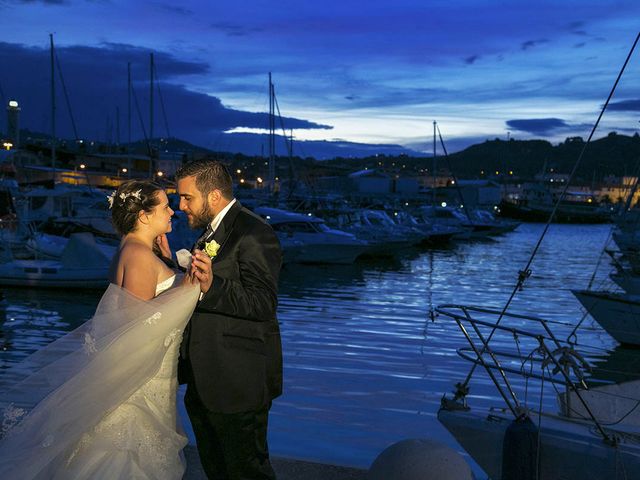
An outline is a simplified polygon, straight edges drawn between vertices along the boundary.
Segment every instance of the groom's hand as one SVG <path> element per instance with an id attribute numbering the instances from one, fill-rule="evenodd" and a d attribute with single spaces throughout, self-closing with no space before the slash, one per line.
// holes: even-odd
<path id="1" fill-rule="evenodd" d="M 212 284 L 213 278 L 211 259 L 206 253 L 199 249 L 195 249 L 192 258 L 191 271 L 195 277 L 199 282 L 202 293 L 206 293 L 210 288 Z"/>

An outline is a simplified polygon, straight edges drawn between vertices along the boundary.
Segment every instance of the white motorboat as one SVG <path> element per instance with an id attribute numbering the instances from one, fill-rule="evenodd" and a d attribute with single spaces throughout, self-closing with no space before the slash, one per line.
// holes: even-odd
<path id="1" fill-rule="evenodd" d="M 369 255 L 392 256 L 398 252 L 416 245 L 424 238 L 424 234 L 420 231 L 396 224 L 385 211 L 377 210 L 364 209 L 342 212 L 332 219 L 332 224 L 338 228 L 356 236 L 369 244 L 369 248 L 365 254 Z"/>
<path id="2" fill-rule="evenodd" d="M 36 232 L 27 240 L 26 245 L 27 249 L 31 251 L 38 258 L 56 260 L 60 260 L 70 239 L 65 237 L 38 232 Z M 117 246 L 105 244 L 96 240 L 96 247 L 101 250 L 105 257 L 111 259 L 117 250 Z"/>
<path id="3" fill-rule="evenodd" d="M 106 255 L 96 243 L 92 233 L 79 233 L 72 235 L 65 247 L 60 260 L 19 260 L 8 257 L 9 251 L 4 251 L 6 261 L 0 264 L 0 285 L 7 286 L 57 288 L 105 288 L 108 284 L 108 274 L 111 257 Z"/>
<path id="4" fill-rule="evenodd" d="M 464 212 L 458 209 L 447 206 L 425 206 L 420 209 L 420 216 L 426 222 L 438 225 L 444 225 L 459 229 L 460 233 L 456 234 L 453 238 L 466 239 L 477 239 L 504 234 L 518 227 L 520 223 L 503 219 L 498 219 L 488 211 L 484 210 L 474 210 L 469 212 L 469 216 Z"/>
<path id="5" fill-rule="evenodd" d="M 306 215 L 268 207 L 256 207 L 254 212 L 266 219 L 276 233 L 282 245 L 285 263 L 315 263 L 348 264 L 353 263 L 357 257 L 366 252 L 369 248 L 368 243 L 355 237 L 355 235 L 328 227 L 323 220 L 310 214 Z"/>

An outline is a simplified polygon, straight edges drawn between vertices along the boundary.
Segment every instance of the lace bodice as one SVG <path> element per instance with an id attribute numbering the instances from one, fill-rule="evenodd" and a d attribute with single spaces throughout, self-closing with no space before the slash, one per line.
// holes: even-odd
<path id="1" fill-rule="evenodd" d="M 174 275 L 161 282 L 157 284 L 156 289 L 155 296 L 159 295 L 163 292 L 167 290 L 172 287 L 176 279 L 177 278 L 175 274 Z"/>

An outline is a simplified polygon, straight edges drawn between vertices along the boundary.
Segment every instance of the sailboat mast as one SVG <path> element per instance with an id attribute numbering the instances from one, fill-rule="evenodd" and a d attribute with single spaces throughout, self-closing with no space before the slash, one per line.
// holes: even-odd
<path id="1" fill-rule="evenodd" d="M 268 163 L 269 171 L 268 173 L 269 177 L 269 188 L 272 193 L 274 189 L 275 175 L 275 108 L 274 89 L 272 81 L 272 75 L 269 71 L 269 165 Z"/>
<path id="2" fill-rule="evenodd" d="M 55 96 L 55 60 L 53 34 L 50 34 L 50 58 L 51 80 L 50 85 L 51 107 L 51 148 L 52 170 L 53 180 L 55 183 L 56 159 L 56 132 L 55 113 L 56 109 Z"/>
<path id="3" fill-rule="evenodd" d="M 433 121 L 433 148 L 432 171 L 432 206 L 435 207 L 436 205 L 436 131 L 437 125 L 436 121 Z"/>
<path id="4" fill-rule="evenodd" d="M 150 145 L 149 152 L 149 178 L 153 178 L 153 147 L 152 149 L 153 141 L 153 130 L 154 126 L 153 122 L 154 118 L 154 60 L 153 53 L 150 53 L 150 130 L 149 141 Z"/>
<path id="5" fill-rule="evenodd" d="M 128 84 L 127 88 L 128 106 L 128 135 L 127 158 L 127 176 L 130 177 L 131 173 L 131 145 L 132 139 L 131 110 L 131 64 L 129 61 L 127 65 L 128 73 Z"/>

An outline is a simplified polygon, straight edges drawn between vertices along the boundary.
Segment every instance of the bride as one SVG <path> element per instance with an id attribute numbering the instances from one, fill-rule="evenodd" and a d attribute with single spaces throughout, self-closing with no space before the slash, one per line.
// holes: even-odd
<path id="1" fill-rule="evenodd" d="M 8 479 L 181 479 L 186 468 L 181 452 L 187 441 L 180 427 L 176 408 L 177 362 L 182 332 L 194 309 L 199 295 L 199 285 L 211 272 L 210 258 L 198 251 L 194 256 L 189 273 L 182 280 L 154 254 L 154 250 L 171 257 L 165 234 L 171 231 L 172 212 L 165 192 L 152 182 L 130 181 L 122 184 L 110 198 L 113 226 L 122 236 L 121 245 L 111 264 L 110 283 L 90 321 L 34 354 L 15 369 L 22 378 L 0 394 L 0 478 Z"/>

